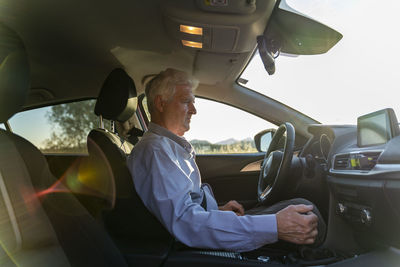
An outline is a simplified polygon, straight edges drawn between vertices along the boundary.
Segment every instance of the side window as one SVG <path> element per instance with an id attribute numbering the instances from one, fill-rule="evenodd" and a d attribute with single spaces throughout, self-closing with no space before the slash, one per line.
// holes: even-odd
<path id="1" fill-rule="evenodd" d="M 254 153 L 258 152 L 255 146 L 254 140 L 254 136 L 261 131 L 270 128 L 277 128 L 277 126 L 267 121 L 247 112 L 237 108 L 221 103 L 205 99 L 196 98 L 195 106 L 197 110 L 197 114 L 192 117 L 191 122 L 191 129 L 185 134 L 185 138 L 191 142 L 195 149 L 197 154 L 221 154 L 244 153 Z"/>
<path id="2" fill-rule="evenodd" d="M 89 132 L 92 128 L 97 128 L 99 124 L 99 120 L 94 113 L 95 100 L 88 100 L 84 101 L 63 104 L 40 108 L 21 112 L 12 117 L 9 121 L 9 123 L 13 132 L 25 138 L 31 142 L 44 153 L 87 153 L 86 139 Z M 106 129 L 109 122 L 106 122 Z"/>
<path id="3" fill-rule="evenodd" d="M 189 140 L 195 149 L 197 154 L 220 154 L 243 153 L 253 153 L 257 152 L 254 141 L 254 136 L 262 130 L 273 128 L 277 129 L 277 126 L 252 114 L 231 106 L 206 99 L 196 98 L 195 102 L 195 106 L 197 110 L 197 114 L 191 117 L 191 127 L 184 137 Z M 147 107 L 145 103 L 146 97 L 142 101 L 142 106 L 146 108 L 145 112 L 148 117 Z"/>

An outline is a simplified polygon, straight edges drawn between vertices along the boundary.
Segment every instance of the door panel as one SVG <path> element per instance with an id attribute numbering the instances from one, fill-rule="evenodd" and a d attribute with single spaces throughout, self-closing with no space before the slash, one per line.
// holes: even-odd
<path id="1" fill-rule="evenodd" d="M 62 177 L 66 172 L 69 169 L 76 164 L 77 164 L 83 161 L 87 161 L 88 159 L 88 155 L 70 154 L 47 154 L 45 156 L 47 160 L 50 170 L 54 176 L 58 179 Z"/>
<path id="2" fill-rule="evenodd" d="M 250 154 L 228 154 L 206 155 L 197 155 L 196 160 L 202 176 L 202 182 L 210 184 L 219 205 L 223 204 L 230 200 L 235 200 L 239 202 L 247 209 L 253 207 L 257 202 L 257 186 L 259 174 L 259 164 L 264 157 L 264 153 L 252 153 Z"/>

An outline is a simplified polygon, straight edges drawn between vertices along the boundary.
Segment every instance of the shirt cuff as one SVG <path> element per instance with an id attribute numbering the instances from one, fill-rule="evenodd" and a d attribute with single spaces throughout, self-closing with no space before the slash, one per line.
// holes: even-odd
<path id="1" fill-rule="evenodd" d="M 266 215 L 251 215 L 253 218 L 254 227 L 255 231 L 253 232 L 254 240 L 258 243 L 262 244 L 262 245 L 274 243 L 278 241 L 277 219 L 275 214 L 270 214 Z"/>

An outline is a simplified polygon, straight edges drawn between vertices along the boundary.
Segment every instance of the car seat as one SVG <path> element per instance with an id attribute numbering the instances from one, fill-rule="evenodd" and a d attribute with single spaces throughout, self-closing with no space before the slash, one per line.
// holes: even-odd
<path id="1" fill-rule="evenodd" d="M 50 172 L 45 158 L 37 148 L 26 140 L 8 131 L 0 129 L 0 266 L 127 266 L 126 262 L 108 235 L 95 221 L 75 198 L 60 184 L 56 180 Z M 27 54 L 21 39 L 14 31 L 0 23 L 0 34 L 1 38 L 0 47 L 0 123 L 6 124 L 9 118 L 20 110 L 25 101 L 29 86 L 30 71 Z"/>
<path id="2" fill-rule="evenodd" d="M 127 167 L 127 157 L 133 148 L 133 144 L 112 130 L 109 131 L 102 127 L 90 131 L 87 142 L 89 154 L 91 159 L 101 163 L 99 165 L 109 164 L 113 173 L 109 174 L 109 177 L 115 184 L 116 196 L 114 208 L 110 210 L 105 209 L 103 216 L 103 222 L 105 227 L 114 239 L 119 241 L 124 240 L 131 245 L 135 243 L 139 246 L 143 246 L 143 242 L 151 243 L 158 242 L 167 243 L 173 240 L 171 236 L 168 232 L 161 224 L 146 208 L 136 192 L 131 175 Z M 128 74 L 122 68 L 117 68 L 112 71 L 106 79 L 100 91 L 95 108 L 95 114 L 100 117 L 100 123 L 103 118 L 109 120 L 123 123 L 129 119 L 135 114 L 137 106 L 137 97 L 136 88 L 134 82 Z"/>

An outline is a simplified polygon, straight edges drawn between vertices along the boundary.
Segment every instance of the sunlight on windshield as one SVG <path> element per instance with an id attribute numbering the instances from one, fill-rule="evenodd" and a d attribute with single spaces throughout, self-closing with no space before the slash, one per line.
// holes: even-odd
<path id="1" fill-rule="evenodd" d="M 241 77 L 249 81 L 245 86 L 266 95 L 295 109 L 323 123 L 334 123 L 355 124 L 358 116 L 381 109 L 390 107 L 395 110 L 397 117 L 400 117 L 398 85 L 397 77 L 400 70 L 400 56 L 397 51 L 399 38 L 398 33 L 400 2 L 392 0 L 380 3 L 372 0 L 362 0 L 348 1 L 334 0 L 328 1 L 312 0 L 292 1 L 287 3 L 297 10 L 333 28 L 343 34 L 343 39 L 327 53 L 322 55 L 291 57 L 280 56 L 276 61 L 276 72 L 271 77 L 267 74 L 257 53 L 245 70 Z"/>

